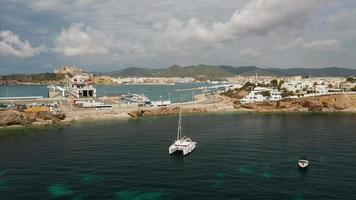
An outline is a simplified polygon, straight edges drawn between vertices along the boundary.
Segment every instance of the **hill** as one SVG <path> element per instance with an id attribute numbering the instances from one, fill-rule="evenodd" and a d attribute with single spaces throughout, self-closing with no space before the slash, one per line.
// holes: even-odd
<path id="1" fill-rule="evenodd" d="M 159 69 L 137 68 L 127 68 L 119 71 L 115 71 L 104 73 L 105 75 L 130 77 L 134 76 L 138 77 L 142 76 L 151 77 L 193 77 L 197 79 L 217 79 L 225 77 L 231 77 L 236 75 L 219 67 L 212 65 L 195 65 L 183 67 L 177 65 L 173 65 L 168 68 L 164 69 Z"/>
<path id="2" fill-rule="evenodd" d="M 356 69 L 343 68 L 339 67 L 321 68 L 288 68 L 284 69 L 278 68 L 262 68 L 254 66 L 242 66 L 238 67 L 226 66 L 204 65 L 194 65 L 182 67 L 178 65 L 174 65 L 167 68 L 156 69 L 142 68 L 128 68 L 118 71 L 109 72 L 103 74 L 107 75 L 128 77 L 131 76 L 141 77 L 139 76 L 156 77 L 171 77 L 175 76 L 184 77 L 193 77 L 197 79 L 218 79 L 226 77 L 230 77 L 238 75 L 245 76 L 253 76 L 257 74 L 261 76 L 301 76 L 320 77 L 322 76 L 337 77 L 356 76 Z"/>

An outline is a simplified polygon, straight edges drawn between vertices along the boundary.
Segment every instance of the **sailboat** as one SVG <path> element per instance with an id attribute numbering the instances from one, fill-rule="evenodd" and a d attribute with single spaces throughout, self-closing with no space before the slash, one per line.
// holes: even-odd
<path id="1" fill-rule="evenodd" d="M 178 126 L 177 137 L 173 144 L 169 147 L 169 154 L 172 154 L 177 151 L 182 151 L 184 156 L 185 155 L 186 155 L 193 151 L 196 146 L 197 143 L 192 141 L 191 139 L 185 136 L 182 137 L 182 115 L 181 106 L 179 109 L 179 117 Z"/>

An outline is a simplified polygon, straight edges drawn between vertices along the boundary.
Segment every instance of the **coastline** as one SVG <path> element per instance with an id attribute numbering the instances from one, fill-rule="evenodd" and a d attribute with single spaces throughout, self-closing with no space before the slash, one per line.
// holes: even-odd
<path id="1" fill-rule="evenodd" d="M 283 101 L 294 105 L 298 105 L 298 107 L 289 107 L 279 108 L 275 106 L 276 102 L 267 102 L 250 104 L 246 106 L 242 105 L 236 106 L 236 99 L 224 96 L 215 96 L 212 102 L 212 98 L 206 95 L 196 95 L 196 101 L 175 104 L 163 107 L 153 107 L 113 108 L 113 110 L 107 111 L 102 111 L 83 109 L 74 110 L 68 108 L 64 110 L 65 118 L 59 121 L 48 123 L 48 120 L 46 121 L 33 122 L 32 124 L 18 125 L 19 124 L 0 127 L 0 131 L 7 129 L 19 129 L 24 128 L 24 129 L 36 127 L 47 127 L 56 126 L 63 127 L 70 126 L 74 123 L 81 122 L 106 121 L 111 120 L 125 120 L 150 117 L 157 117 L 171 115 L 178 115 L 178 107 L 182 107 L 182 112 L 185 114 L 208 113 L 218 113 L 222 114 L 237 113 L 246 113 L 283 114 L 306 113 L 320 113 L 330 114 L 334 113 L 338 114 L 342 113 L 349 114 L 356 114 L 356 99 L 356 95 L 347 96 L 351 99 L 351 106 L 347 108 L 339 109 L 335 105 L 327 107 L 321 107 L 321 110 L 315 109 L 309 109 L 315 105 L 313 104 L 307 104 L 307 106 L 303 107 L 304 103 L 312 100 L 304 99 L 296 101 L 291 101 L 289 100 Z M 345 95 L 341 95 L 337 98 L 345 98 Z M 320 102 L 316 102 L 320 104 L 323 104 Z M 332 98 L 336 98 L 334 95 Z"/>

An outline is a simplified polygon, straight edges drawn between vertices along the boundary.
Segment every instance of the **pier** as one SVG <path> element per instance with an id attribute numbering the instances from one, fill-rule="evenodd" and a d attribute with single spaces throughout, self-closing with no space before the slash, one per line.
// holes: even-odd
<path id="1" fill-rule="evenodd" d="M 43 96 L 21 96 L 23 97 L 19 96 L 21 97 L 0 97 L 0 101 L 14 101 L 29 100 L 36 100 L 43 99 Z"/>

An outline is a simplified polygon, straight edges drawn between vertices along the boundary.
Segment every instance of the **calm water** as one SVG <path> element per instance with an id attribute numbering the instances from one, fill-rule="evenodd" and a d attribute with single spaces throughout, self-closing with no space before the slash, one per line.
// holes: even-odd
<path id="1" fill-rule="evenodd" d="M 173 85 L 129 85 L 107 86 L 96 86 L 97 90 L 97 96 L 113 96 L 125 94 L 130 93 L 135 93 L 144 94 L 148 96 L 152 100 L 161 100 L 160 97 L 161 95 L 163 100 L 167 100 L 171 97 L 172 102 L 191 101 L 192 99 L 192 95 L 202 93 L 202 90 L 197 90 L 175 91 L 178 89 L 185 89 L 196 88 L 202 86 L 208 86 L 208 84 L 202 83 L 180 83 Z M 29 85 L 25 85 L 23 86 L 0 86 L 0 97 L 28 96 L 39 96 L 48 97 L 48 91 L 47 86 Z"/>
<path id="2" fill-rule="evenodd" d="M 14 136 L 4 136 L 0 138 L 0 199 L 136 199 L 238 199 L 242 200 L 281 199 L 341 200 L 355 199 L 356 193 L 356 115 L 348 114 L 210 114 L 204 115 L 183 116 L 184 132 L 198 142 L 197 149 L 190 155 L 184 158 L 178 155 L 168 156 L 168 148 L 176 134 L 177 116 L 134 120 L 76 124 L 66 128 L 51 128 L 27 132 L 22 135 L 20 130 Z M 297 160 L 301 154 L 310 157 L 311 165 L 308 171 L 300 171 L 297 167 Z"/>

